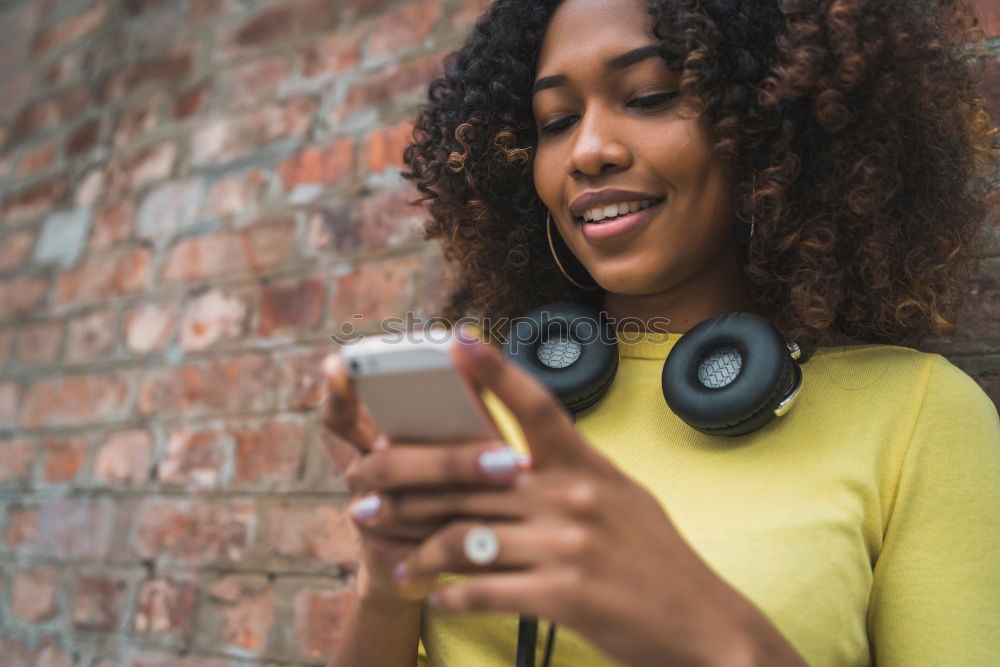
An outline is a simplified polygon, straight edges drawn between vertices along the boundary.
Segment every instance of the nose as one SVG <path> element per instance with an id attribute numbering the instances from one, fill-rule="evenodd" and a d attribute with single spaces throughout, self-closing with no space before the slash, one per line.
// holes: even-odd
<path id="1" fill-rule="evenodd" d="M 606 172 L 627 168 L 632 162 L 632 153 L 628 146 L 620 135 L 620 122 L 616 125 L 611 114 L 602 112 L 598 107 L 587 111 L 579 121 L 571 155 L 570 166 L 571 175 L 577 178 L 589 176 L 597 176 Z"/>

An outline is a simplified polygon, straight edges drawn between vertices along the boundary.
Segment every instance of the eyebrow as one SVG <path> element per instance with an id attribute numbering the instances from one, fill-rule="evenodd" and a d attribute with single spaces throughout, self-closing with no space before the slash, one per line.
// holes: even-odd
<path id="1" fill-rule="evenodd" d="M 646 59 L 660 55 L 660 45 L 646 45 L 612 58 L 605 63 L 605 70 L 609 72 L 619 71 Z M 552 75 L 538 79 L 532 89 L 532 96 L 542 90 L 566 85 L 569 79 L 564 75 Z"/>

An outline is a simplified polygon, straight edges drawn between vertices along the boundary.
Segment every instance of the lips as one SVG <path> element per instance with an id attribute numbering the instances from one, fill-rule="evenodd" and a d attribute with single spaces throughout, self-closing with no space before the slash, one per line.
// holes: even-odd
<path id="1" fill-rule="evenodd" d="M 620 216 L 614 219 L 601 221 L 596 223 L 580 221 L 581 231 L 587 241 L 594 244 L 603 242 L 630 234 L 646 226 L 653 217 L 659 213 L 666 198 L 661 198 L 648 208 Z"/>
<path id="2" fill-rule="evenodd" d="M 655 194 L 618 188 L 607 188 L 603 189 L 587 191 L 579 195 L 572 200 L 569 207 L 571 213 L 578 221 L 582 221 L 584 213 L 590 209 L 628 202 L 647 200 L 662 200 L 661 196 Z"/>

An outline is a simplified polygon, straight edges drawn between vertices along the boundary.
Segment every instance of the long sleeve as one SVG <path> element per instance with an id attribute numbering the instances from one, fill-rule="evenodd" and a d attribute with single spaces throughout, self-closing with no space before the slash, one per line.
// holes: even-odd
<path id="1" fill-rule="evenodd" d="M 965 667 L 996 665 L 1000 651 L 1000 425 L 995 407 L 976 382 L 940 356 L 933 366 L 899 474 L 882 547 L 876 562 L 867 625 L 878 667 L 902 665 L 961 665 Z"/>

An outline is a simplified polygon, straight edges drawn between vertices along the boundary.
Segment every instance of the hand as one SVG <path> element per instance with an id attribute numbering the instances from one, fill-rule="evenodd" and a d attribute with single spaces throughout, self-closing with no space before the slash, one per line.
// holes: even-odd
<path id="1" fill-rule="evenodd" d="M 388 497 L 401 470 L 411 471 L 405 482 L 410 492 L 431 489 L 443 480 L 447 481 L 446 491 L 477 484 L 493 489 L 509 485 L 515 473 L 514 466 L 496 466 L 496 461 L 515 458 L 502 441 L 458 443 L 444 445 L 391 443 L 379 430 L 367 409 L 354 392 L 350 377 L 336 353 L 324 359 L 323 370 L 327 381 L 326 394 L 319 407 L 320 419 L 332 436 L 332 454 L 335 466 L 344 474 L 353 496 L 350 508 L 361 538 L 362 562 L 358 577 L 360 594 L 364 597 L 392 600 L 413 600 L 423 598 L 433 585 L 433 579 L 427 580 L 422 593 L 413 584 L 402 590 L 394 574 L 395 567 L 412 554 L 424 540 L 444 525 L 447 519 L 435 518 L 424 521 L 389 522 L 376 519 L 385 513 L 379 507 L 383 497 Z M 488 474 L 480 465 L 480 457 L 487 452 L 487 461 L 494 461 Z M 384 491 L 382 496 L 370 492 L 377 488 Z M 359 476 L 358 471 L 363 466 L 367 476 Z M 451 467 L 445 475 L 444 466 Z"/>
<path id="2" fill-rule="evenodd" d="M 436 591 L 431 600 L 441 610 L 454 612 L 505 611 L 543 617 L 576 630 L 607 654 L 631 664 L 743 664 L 751 656 L 750 630 L 768 641 L 784 641 L 756 608 L 718 577 L 684 541 L 654 497 L 591 448 L 573 424 L 565 410 L 543 386 L 483 344 L 456 349 L 455 357 L 460 369 L 479 386 L 491 390 L 519 421 L 532 453 L 532 469 L 518 474 L 511 487 L 486 490 L 473 488 L 433 494 L 404 492 L 414 472 L 401 467 L 377 471 L 362 461 L 355 471 L 355 484 L 381 491 L 394 488 L 371 525 L 442 524 L 399 568 L 402 587 L 448 572 L 471 575 Z M 471 564 L 464 552 L 464 539 L 471 529 L 485 523 L 495 532 L 501 545 L 498 558 L 486 567 Z M 437 461 L 438 488 L 462 482 L 462 452 L 445 450 L 439 453 L 453 462 Z M 795 653 L 785 642 L 782 659 Z"/>

